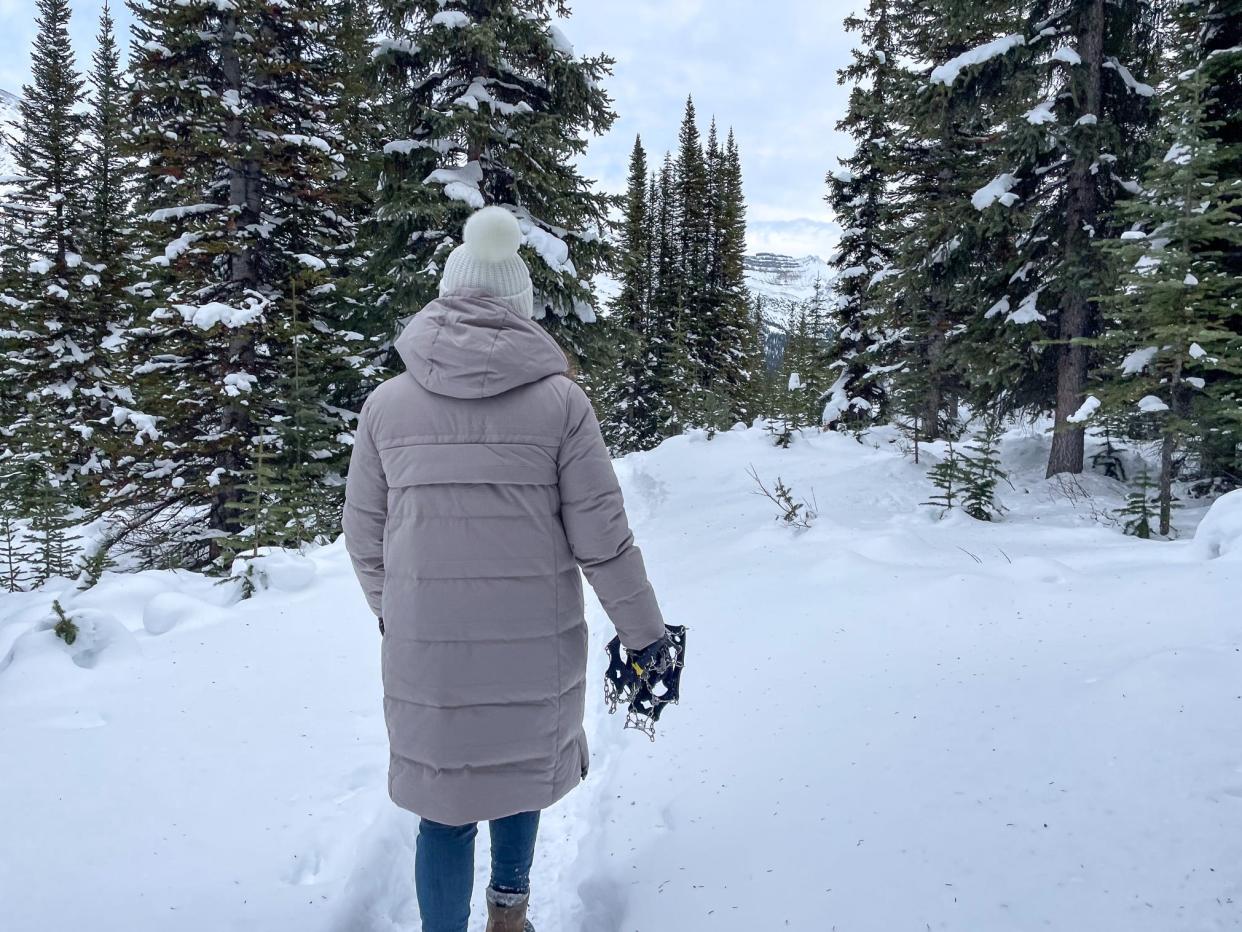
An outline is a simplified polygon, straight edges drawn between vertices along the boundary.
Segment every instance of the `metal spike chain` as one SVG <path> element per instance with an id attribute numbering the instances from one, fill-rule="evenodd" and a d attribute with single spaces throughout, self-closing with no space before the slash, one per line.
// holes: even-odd
<path id="1" fill-rule="evenodd" d="M 619 638 L 615 638 L 605 647 L 611 661 L 605 676 L 605 700 L 610 714 L 614 714 L 621 705 L 628 706 L 624 728 L 640 731 L 655 741 L 657 724 L 665 706 L 679 703 L 681 674 L 684 667 L 686 636 L 685 626 L 667 626 L 665 637 L 667 652 L 660 665 L 645 669 L 637 665 L 632 654 L 623 648 Z"/>

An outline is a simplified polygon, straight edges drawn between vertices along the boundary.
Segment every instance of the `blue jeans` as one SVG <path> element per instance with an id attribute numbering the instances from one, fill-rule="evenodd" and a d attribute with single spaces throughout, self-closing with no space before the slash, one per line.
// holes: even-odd
<path id="1" fill-rule="evenodd" d="M 416 887 L 423 932 L 467 932 L 474 877 L 474 845 L 478 825 L 450 826 L 423 819 L 420 824 L 416 853 Z M 528 812 L 490 822 L 492 872 L 490 886 L 499 892 L 520 894 L 529 892 L 529 876 L 533 859 L 540 812 Z"/>

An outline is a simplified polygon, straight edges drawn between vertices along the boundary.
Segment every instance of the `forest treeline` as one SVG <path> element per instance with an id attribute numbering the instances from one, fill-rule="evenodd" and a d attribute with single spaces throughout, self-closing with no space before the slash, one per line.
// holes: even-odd
<path id="1" fill-rule="evenodd" d="M 1159 501 L 1166 521 L 1178 479 L 1208 490 L 1239 482 L 1242 371 L 1239 238 L 1242 14 L 1238 0 L 923 4 L 876 0 L 845 24 L 857 39 L 852 62 L 839 77 L 853 89 L 842 125 L 855 150 L 829 173 L 827 198 L 843 229 L 836 276 L 788 324 L 782 361 L 763 357 L 768 330 L 745 287 L 746 212 L 739 144 L 711 120 L 704 138 L 693 102 L 663 159 L 635 141 L 626 195 L 609 196 L 575 167 L 588 142 L 615 124 L 607 55 L 578 55 L 558 24 L 570 11 L 562 0 L 235 0 L 227 5 L 131 0 L 132 36 L 119 36 L 106 6 L 87 73 L 80 72 L 68 36 L 69 0 L 37 0 L 37 36 L 17 122 L 6 130 L 17 165 L 0 205 L 0 583 L 15 590 L 61 574 L 93 579 L 108 564 L 228 568 L 238 553 L 335 537 L 357 410 L 390 368 L 392 337 L 436 293 L 440 268 L 473 209 L 504 204 L 520 221 L 541 315 L 590 393 L 615 453 L 643 450 L 691 427 L 714 431 L 763 418 L 782 444 L 803 428 L 853 431 L 896 420 L 918 444 L 971 432 L 968 418 L 1055 417 L 1050 474 L 1080 471 L 1113 454 L 1085 434 L 1160 445 Z M 602 308 L 594 287 L 604 274 L 618 281 L 619 293 Z M 85 550 L 71 528 L 93 523 Z"/>
<path id="2" fill-rule="evenodd" d="M 829 175 L 829 201 L 844 231 L 836 263 L 839 328 L 828 354 L 838 372 L 825 419 L 854 428 L 894 418 L 924 441 L 961 435 L 963 408 L 985 421 L 1052 415 L 1055 425 L 1047 474 L 1074 474 L 1095 466 L 1118 476 L 1117 440 L 1155 445 L 1160 453 L 1155 498 L 1161 533 L 1169 533 L 1174 481 L 1187 480 L 1204 493 L 1242 483 L 1242 5 L 1234 0 L 1057 0 L 1026 3 L 869 1 L 864 12 L 845 21 L 857 40 L 853 60 L 840 79 L 853 85 L 848 112 L 838 127 L 854 139 L 854 151 Z M 1101 439 L 1087 449 L 1088 427 Z"/>

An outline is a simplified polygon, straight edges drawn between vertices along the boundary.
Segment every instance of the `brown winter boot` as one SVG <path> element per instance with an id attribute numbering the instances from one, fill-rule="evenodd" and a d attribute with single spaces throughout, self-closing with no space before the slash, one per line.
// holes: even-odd
<path id="1" fill-rule="evenodd" d="M 535 932 L 534 928 L 526 918 L 529 901 L 529 894 L 515 894 L 499 892 L 489 888 L 487 892 L 487 902 L 489 919 L 485 932 Z"/>

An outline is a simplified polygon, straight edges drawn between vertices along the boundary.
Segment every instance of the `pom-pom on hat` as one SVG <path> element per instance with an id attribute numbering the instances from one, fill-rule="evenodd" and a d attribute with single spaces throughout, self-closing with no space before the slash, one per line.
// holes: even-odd
<path id="1" fill-rule="evenodd" d="M 492 297 L 504 300 L 514 305 L 520 313 L 529 318 L 534 316 L 533 288 L 528 268 L 518 253 L 523 238 L 518 222 L 511 212 L 501 207 L 489 206 L 474 213 L 465 225 L 464 242 L 451 253 L 445 265 L 439 291 L 442 297 L 468 290 L 479 290 Z"/>

